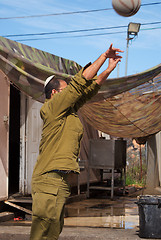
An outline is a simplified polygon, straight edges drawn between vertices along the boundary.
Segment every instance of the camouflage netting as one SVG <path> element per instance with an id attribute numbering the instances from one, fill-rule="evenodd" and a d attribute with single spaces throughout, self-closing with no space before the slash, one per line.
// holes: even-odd
<path id="1" fill-rule="evenodd" d="M 161 115 L 161 64 L 144 72 L 137 74 L 125 77 L 113 79 L 108 79 L 99 92 L 93 99 L 82 107 L 81 113 L 85 120 L 95 128 L 103 132 L 113 136 L 127 138 L 139 138 L 143 139 L 160 131 L 161 127 L 160 115 Z M 10 40 L 2 37 L 0 37 L 0 69 L 8 76 L 9 80 L 21 90 L 35 99 L 41 102 L 44 102 L 43 85 L 44 81 L 49 75 L 54 74 L 61 77 L 65 80 L 70 81 L 71 77 L 81 69 L 80 65 L 73 61 L 68 60 L 51 54 Z"/>
<path id="2" fill-rule="evenodd" d="M 17 42 L 1 37 L 0 38 L 0 69 L 8 76 L 9 80 L 13 83 L 22 91 L 28 95 L 32 97 L 38 101 L 43 102 L 44 98 L 43 90 L 44 88 L 43 84 L 45 79 L 49 76 L 53 74 L 60 77 L 65 80 L 70 80 L 72 76 L 76 74 L 81 68 L 80 65 L 73 61 L 56 56 L 44 51 L 39 50 Z"/>
<path id="3" fill-rule="evenodd" d="M 101 89 L 101 90 L 96 97 L 92 99 L 92 102 L 86 104 L 81 110 L 82 114 L 86 119 L 86 121 L 95 126 L 101 131 L 109 134 L 113 136 L 128 138 L 132 138 L 145 137 L 156 133 L 161 130 L 161 76 L 161 65 L 142 73 L 118 79 L 109 79 Z M 117 94 L 118 92 L 122 92 L 125 88 L 131 88 L 133 84 L 133 89 Z M 141 84 L 140 87 L 136 85 Z"/>

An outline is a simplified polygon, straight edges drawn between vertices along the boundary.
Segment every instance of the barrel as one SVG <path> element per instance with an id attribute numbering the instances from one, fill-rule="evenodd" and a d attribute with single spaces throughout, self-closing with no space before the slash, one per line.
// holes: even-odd
<path id="1" fill-rule="evenodd" d="M 155 195 L 142 195 L 138 197 L 138 201 L 137 201 L 139 213 L 139 237 L 144 238 L 150 238 L 157 239 L 161 239 L 161 195 L 153 196 Z"/>

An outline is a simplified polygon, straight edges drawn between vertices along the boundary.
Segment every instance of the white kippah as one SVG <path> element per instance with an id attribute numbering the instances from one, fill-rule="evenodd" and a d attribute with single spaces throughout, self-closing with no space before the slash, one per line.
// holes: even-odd
<path id="1" fill-rule="evenodd" d="M 44 88 L 55 76 L 56 75 L 52 75 L 50 76 L 46 79 L 44 83 Z"/>

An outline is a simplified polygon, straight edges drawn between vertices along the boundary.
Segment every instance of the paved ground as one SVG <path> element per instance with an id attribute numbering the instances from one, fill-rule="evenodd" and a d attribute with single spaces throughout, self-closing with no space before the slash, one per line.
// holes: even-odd
<path id="1" fill-rule="evenodd" d="M 139 222 L 138 207 L 136 203 L 136 197 L 116 197 L 112 202 L 108 197 L 97 198 L 85 199 L 80 201 L 72 202 L 66 205 L 65 218 L 65 226 L 58 240 L 106 240 L 135 240 L 144 239 L 139 237 Z M 11 215 L 12 220 L 6 219 L 2 215 L 3 220 L 0 224 L 0 240 L 29 240 L 30 229 L 31 225 L 31 216 L 26 214 L 26 220 L 22 221 L 14 221 Z"/>
<path id="2" fill-rule="evenodd" d="M 138 230 L 137 228 L 131 229 L 118 229 L 102 228 L 98 228 L 78 227 L 65 227 L 63 230 L 62 234 L 60 236 L 59 240 L 90 240 L 94 239 L 99 240 L 128 240 L 126 239 L 132 240 L 136 240 L 143 239 L 138 236 Z M 29 226 L 23 227 L 25 226 L 0 226 L 0 240 L 29 240 L 29 236 L 30 228 Z M 144 240 L 146 240 L 145 237 Z"/>

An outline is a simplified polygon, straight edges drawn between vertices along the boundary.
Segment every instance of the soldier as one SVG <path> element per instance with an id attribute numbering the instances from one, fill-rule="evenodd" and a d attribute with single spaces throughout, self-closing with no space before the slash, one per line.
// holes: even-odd
<path id="1" fill-rule="evenodd" d="M 87 101 L 93 97 L 98 91 L 109 75 L 115 68 L 122 57 L 118 55 L 121 50 L 113 47 L 111 44 L 108 50 L 102 54 L 93 64 L 90 63 L 80 70 L 72 79 L 68 86 L 65 81 L 55 76 L 48 77 L 45 82 L 45 88 L 46 100 L 40 111 L 41 118 L 43 119 L 43 126 L 42 137 L 39 149 L 39 155 L 34 170 L 32 178 L 32 186 L 33 208 L 32 224 L 30 238 L 32 240 L 41 240 L 45 239 L 50 240 L 57 240 L 63 228 L 64 218 L 64 207 L 66 200 L 70 194 L 70 186 L 68 180 L 69 175 L 75 174 L 79 173 L 78 157 L 79 153 L 80 143 L 83 133 L 83 127 L 77 114 L 78 109 Z M 109 60 L 107 68 L 97 76 L 98 71 L 108 58 Z"/>

